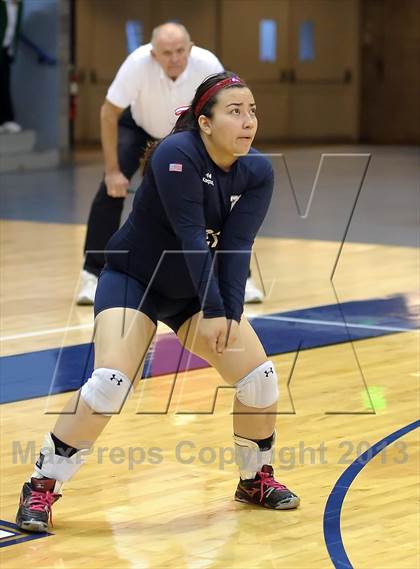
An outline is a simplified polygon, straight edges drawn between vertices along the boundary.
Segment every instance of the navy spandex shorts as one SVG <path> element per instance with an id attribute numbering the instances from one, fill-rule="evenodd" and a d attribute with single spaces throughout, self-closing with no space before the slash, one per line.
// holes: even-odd
<path id="1" fill-rule="evenodd" d="M 95 317 L 102 311 L 110 308 L 121 307 L 135 309 L 147 315 L 156 325 L 158 320 L 166 324 L 176 333 L 183 323 L 201 310 L 200 303 L 198 297 L 182 299 L 172 299 L 161 295 L 152 289 L 147 290 L 147 285 L 124 273 L 105 268 L 100 275 L 96 292 L 94 307 Z"/>

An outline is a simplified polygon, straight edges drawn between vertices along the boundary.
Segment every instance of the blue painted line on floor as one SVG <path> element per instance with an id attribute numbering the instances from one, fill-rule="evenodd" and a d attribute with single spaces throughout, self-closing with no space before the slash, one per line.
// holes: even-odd
<path id="1" fill-rule="evenodd" d="M 345 549 L 341 533 L 341 518 L 343 502 L 348 491 L 351 485 L 357 476 L 370 460 L 392 443 L 420 426 L 420 421 L 417 420 L 388 435 L 368 449 L 355 460 L 343 473 L 339 478 L 328 498 L 325 509 L 323 522 L 325 542 L 332 562 L 337 569 L 351 569 L 353 568 Z M 394 546 L 390 543 L 390 547 Z"/>
<path id="2" fill-rule="evenodd" d="M 322 306 L 253 318 L 251 322 L 268 354 L 273 355 L 314 348 L 380 336 L 404 330 L 408 331 L 418 329 L 418 314 L 411 309 L 404 296 L 344 303 L 339 306 L 335 305 Z M 5 403 L 44 396 L 78 389 L 91 374 L 93 362 L 93 345 L 89 343 L 10 356 L 0 358 L 0 402 Z M 179 356 L 173 348 L 174 342 L 168 342 L 172 347 L 165 356 L 166 364 L 165 373 L 176 372 L 179 360 Z M 161 375 L 162 371 L 155 373 L 153 369 L 160 369 L 158 365 L 153 366 L 153 353 L 147 361 L 145 376 Z M 162 357 L 162 349 L 156 352 Z"/>
<path id="3" fill-rule="evenodd" d="M 0 538 L 0 547 L 7 547 L 15 545 L 24 542 L 44 538 L 54 534 L 48 532 L 38 533 L 36 532 L 32 533 L 28 533 L 24 532 L 18 528 L 15 524 L 0 519 L 0 530 L 2 530 L 8 534 Z"/>

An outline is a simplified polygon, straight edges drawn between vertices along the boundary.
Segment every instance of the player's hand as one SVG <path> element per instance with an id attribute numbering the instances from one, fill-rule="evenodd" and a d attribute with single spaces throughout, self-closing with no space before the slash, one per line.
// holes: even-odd
<path id="1" fill-rule="evenodd" d="M 128 192 L 129 180 L 119 171 L 115 172 L 110 172 L 105 175 L 105 182 L 107 189 L 107 193 L 110 197 L 117 198 L 126 197 Z"/>
<path id="2" fill-rule="evenodd" d="M 202 318 L 199 323 L 198 328 L 198 332 L 207 344 L 211 351 L 220 355 L 224 352 L 226 348 L 228 328 L 228 320 L 224 317 L 217 317 L 215 318 Z"/>

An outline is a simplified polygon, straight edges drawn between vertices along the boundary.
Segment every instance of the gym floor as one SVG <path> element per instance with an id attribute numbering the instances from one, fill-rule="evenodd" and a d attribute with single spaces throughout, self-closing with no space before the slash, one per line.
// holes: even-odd
<path id="1" fill-rule="evenodd" d="M 64 496 L 54 507 L 54 526 L 47 536 L 23 534 L 13 525 L 20 487 L 29 474 L 38 449 L 69 394 L 83 382 L 91 364 L 92 308 L 74 305 L 82 259 L 82 249 L 89 206 L 101 177 L 101 158 L 97 153 L 78 153 L 74 164 L 52 171 L 1 175 L 0 197 L 2 222 L 1 271 L 1 428 L 2 433 L 0 546 L 4 567 L 75 567 L 242 567 L 351 567 L 412 568 L 418 566 L 420 537 L 418 520 L 419 476 L 418 436 L 419 322 L 419 149 L 414 147 L 299 146 L 267 149 L 276 171 L 276 188 L 271 207 L 254 249 L 253 277 L 267 295 L 262 305 L 246 305 L 246 311 L 277 367 L 281 388 L 275 468 L 278 478 L 302 497 L 301 507 L 295 511 L 272 512 L 233 502 L 238 473 L 232 461 L 231 416 L 232 390 L 219 388 L 224 381 L 201 360 L 185 358 L 180 369 L 180 345 L 162 325 L 138 393 L 111 422 L 76 478 L 66 486 Z M 131 194 L 125 204 L 125 216 L 131 207 Z"/>

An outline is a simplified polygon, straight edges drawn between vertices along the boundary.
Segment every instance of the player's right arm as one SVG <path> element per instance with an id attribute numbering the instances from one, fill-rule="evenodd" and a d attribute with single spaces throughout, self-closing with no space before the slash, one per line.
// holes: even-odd
<path id="1" fill-rule="evenodd" d="M 118 120 L 124 109 L 113 104 L 106 99 L 101 108 L 100 118 L 101 126 L 101 139 L 105 165 L 105 181 L 108 195 L 112 197 L 126 197 L 129 185 L 129 181 L 122 173 L 119 166 L 117 149 L 118 145 Z"/>

